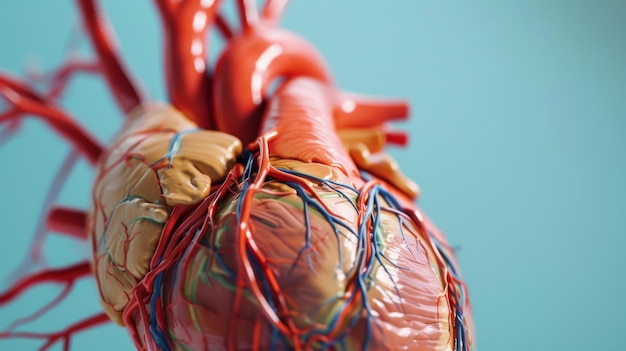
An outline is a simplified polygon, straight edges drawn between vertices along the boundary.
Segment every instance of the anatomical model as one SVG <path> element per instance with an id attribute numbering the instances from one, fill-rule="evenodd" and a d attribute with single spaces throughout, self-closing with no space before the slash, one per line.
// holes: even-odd
<path id="1" fill-rule="evenodd" d="M 77 0 L 86 31 L 99 58 L 94 62 L 70 62 L 55 74 L 49 93 L 39 93 L 30 84 L 0 74 L 0 92 L 11 107 L 0 116 L 0 122 L 15 130 L 22 115 L 38 115 L 97 168 L 89 211 L 53 207 L 46 220 L 50 227 L 91 243 L 93 260 L 68 267 L 49 269 L 23 277 L 0 296 L 0 304 L 6 304 L 35 284 L 49 280 L 69 285 L 80 276 L 93 275 L 97 282 L 104 313 L 82 321 L 61 332 L 49 334 L 2 332 L 0 338 L 31 337 L 44 339 L 42 350 L 60 341 L 69 349 L 71 334 L 110 320 L 126 328 L 140 350 L 328 349 L 363 350 L 399 349 L 416 350 L 470 350 L 474 343 L 469 302 L 454 255 L 445 238 L 412 202 L 418 195 L 418 186 L 401 173 L 396 162 L 382 151 L 386 143 L 404 143 L 406 135 L 386 131 L 386 122 L 408 116 L 405 102 L 370 99 L 338 90 L 318 52 L 305 40 L 277 26 L 286 1 L 269 0 L 258 13 L 253 1 L 237 1 L 242 28 L 235 32 L 219 12 L 220 1 L 194 0 L 156 0 L 165 31 L 165 67 L 170 103 L 150 102 L 143 98 L 120 61 L 94 0 Z M 110 146 L 103 147 L 58 105 L 57 96 L 74 72 L 89 71 L 101 74 L 127 119 Z M 214 25 L 227 41 L 212 71 L 207 63 L 206 33 Z"/>

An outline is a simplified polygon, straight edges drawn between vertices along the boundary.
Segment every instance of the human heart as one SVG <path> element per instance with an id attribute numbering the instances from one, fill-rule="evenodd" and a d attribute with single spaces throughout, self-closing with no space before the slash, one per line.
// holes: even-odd
<path id="1" fill-rule="evenodd" d="M 293 77 L 286 80 L 269 100 L 259 125 L 259 138 L 244 149 L 238 138 L 224 132 L 200 130 L 179 112 L 167 106 L 152 106 L 134 116 L 100 166 L 100 176 L 95 184 L 91 232 L 95 256 L 95 269 L 105 309 L 111 318 L 128 327 L 139 347 L 183 350 L 258 349 L 364 349 L 461 350 L 471 345 L 470 321 L 466 314 L 469 306 L 454 258 L 443 236 L 410 201 L 418 193 L 415 185 L 401 174 L 392 159 L 378 155 L 385 137 L 373 137 L 381 127 L 379 117 L 346 131 L 336 128 L 337 106 L 345 101 L 332 85 L 312 77 Z"/>
<path id="2" fill-rule="evenodd" d="M 92 248 L 92 261 L 35 273 L 18 281 L 0 296 L 0 306 L 9 303 L 31 286 L 51 281 L 65 284 L 65 291 L 33 316 L 16 321 L 0 338 L 27 337 L 46 339 L 42 351 L 61 341 L 68 350 L 71 334 L 111 320 L 128 329 L 138 350 L 469 350 L 475 347 L 469 297 L 453 252 L 445 238 L 413 202 L 420 192 L 416 184 L 402 174 L 397 163 L 382 151 L 387 143 L 405 144 L 405 134 L 391 132 L 385 127 L 389 120 L 407 117 L 408 107 L 404 102 L 372 99 L 338 90 L 320 54 L 306 41 L 277 27 L 285 1 L 268 0 L 260 17 L 250 1 L 237 1 L 243 28 L 235 34 L 216 10 L 219 1 L 156 1 L 165 29 L 166 74 L 171 104 L 151 103 L 144 99 L 121 65 L 93 0 L 77 1 L 99 60 L 95 64 L 73 63 L 58 72 L 48 95 L 39 94 L 23 83 L 0 73 L 0 93 L 12 107 L 0 120 L 14 122 L 24 114 L 40 116 L 97 167 L 89 212 L 53 207 L 48 218 L 49 227 L 84 241 L 86 232 Z M 127 118 L 118 136 L 106 148 L 54 103 L 72 69 L 102 73 Z M 76 279 L 91 274 L 95 275 L 104 312 L 52 334 L 18 333 L 11 330 L 48 310 L 64 298 Z M 213 23 L 227 41 L 212 72 L 208 66 L 204 41 Z"/>

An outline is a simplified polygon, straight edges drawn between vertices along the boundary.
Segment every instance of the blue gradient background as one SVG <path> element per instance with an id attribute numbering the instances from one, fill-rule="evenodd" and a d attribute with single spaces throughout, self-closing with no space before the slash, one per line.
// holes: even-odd
<path id="1" fill-rule="evenodd" d="M 400 126 L 411 131 L 412 140 L 409 148 L 392 151 L 406 172 L 422 186 L 420 204 L 447 234 L 452 244 L 460 248 L 458 254 L 471 294 L 480 350 L 624 350 L 623 331 L 626 311 L 624 270 L 626 173 L 626 1 L 511 1 L 447 2 L 443 1 L 389 1 L 385 7 L 374 1 L 301 1 L 292 3 L 283 22 L 316 45 L 329 62 L 341 88 L 375 95 L 407 97 L 413 105 L 411 121 Z M 37 221 L 43 196 L 69 147 L 40 123 L 30 118 L 19 135 L 0 147 L 0 237 L 0 287 L 7 288 L 5 278 L 25 254 Z M 4 1 L 0 7 L 0 69 L 22 75 L 28 63 L 49 70 L 63 61 L 69 36 L 78 19 L 71 1 L 21 1 Z M 128 65 L 155 99 L 164 100 L 159 21 L 149 1 L 107 1 L 105 9 L 118 36 L 121 51 Z M 122 119 L 100 80 L 83 76 L 71 85 L 64 105 L 104 141 L 109 140 Z M 57 330 L 66 323 L 99 309 L 94 282 L 84 279 L 66 304 L 23 330 Z M 126 331 L 110 325 L 77 336 L 72 343 L 74 350 L 132 350 Z M 93 174 L 84 162 L 78 166 L 62 193 L 60 202 L 86 208 Z M 46 251 L 50 265 L 66 264 L 88 256 L 88 247 L 53 235 L 46 240 Z M 0 328 L 33 310 L 37 301 L 47 301 L 59 288 L 49 287 L 32 290 L 13 305 L 0 310 Z M 0 340 L 0 350 L 34 350 L 41 344 L 21 340 Z"/>

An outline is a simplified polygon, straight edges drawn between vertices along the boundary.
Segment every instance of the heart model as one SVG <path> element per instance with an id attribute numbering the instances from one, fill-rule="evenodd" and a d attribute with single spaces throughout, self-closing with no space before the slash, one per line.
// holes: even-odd
<path id="1" fill-rule="evenodd" d="M 108 148 L 102 147 L 70 117 L 55 106 L 55 94 L 43 96 L 21 82 L 1 75 L 1 91 L 17 112 L 3 116 L 0 121 L 16 122 L 25 112 L 39 115 L 78 148 L 97 168 L 90 210 L 83 212 L 54 207 L 48 219 L 49 226 L 91 240 L 93 259 L 86 265 L 71 266 L 63 276 L 56 269 L 25 277 L 0 297 L 0 304 L 6 303 L 32 285 L 47 279 L 66 283 L 92 271 L 98 284 L 104 314 L 47 337 L 48 345 L 109 319 L 127 328 L 139 350 L 334 349 L 470 350 L 475 344 L 468 296 L 455 257 L 445 238 L 413 202 L 419 192 L 417 185 L 400 172 L 398 164 L 382 150 L 387 143 L 406 143 L 406 135 L 387 131 L 386 122 L 408 116 L 407 103 L 369 98 L 343 92 L 336 87 L 322 58 L 307 41 L 277 27 L 284 1 L 268 1 L 259 17 L 252 2 L 238 1 L 243 29 L 235 34 L 217 10 L 219 1 L 157 1 L 165 29 L 165 54 L 170 104 L 151 103 L 141 96 L 120 62 L 93 1 L 79 0 L 78 5 L 99 58 L 94 66 L 72 63 L 65 68 L 101 72 L 127 117 L 120 132 Z M 204 37 L 214 24 L 227 40 L 212 73 L 207 70 Z M 59 77 L 58 93 L 67 78 Z M 18 337 L 8 331 L 0 337 Z"/>

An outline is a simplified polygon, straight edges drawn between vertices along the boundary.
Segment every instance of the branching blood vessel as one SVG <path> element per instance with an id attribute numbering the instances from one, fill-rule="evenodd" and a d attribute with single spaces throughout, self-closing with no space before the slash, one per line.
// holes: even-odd
<path id="1" fill-rule="evenodd" d="M 475 347 L 469 300 L 454 254 L 444 237 L 413 202 L 420 190 L 401 173 L 396 162 L 383 151 L 385 144 L 406 144 L 406 134 L 388 130 L 387 122 L 408 117 L 408 106 L 402 101 L 374 99 L 338 90 L 320 54 L 303 38 L 279 28 L 279 20 L 286 6 L 286 0 L 267 0 L 260 12 L 253 1 L 237 0 L 240 28 L 232 28 L 220 11 L 220 1 L 194 0 L 156 0 L 164 31 L 164 63 L 170 103 L 147 102 L 122 64 L 101 11 L 94 0 L 77 0 L 85 30 L 97 55 L 94 61 L 72 60 L 49 77 L 49 90 L 41 92 L 28 83 L 0 73 L 0 93 L 10 106 L 0 116 L 6 132 L 15 133 L 23 116 L 37 116 L 71 143 L 96 169 L 90 210 L 52 207 L 46 220 L 49 228 L 92 243 L 93 259 L 67 267 L 51 268 L 23 276 L 0 295 L 0 306 L 8 304 L 32 286 L 52 282 L 66 287 L 61 294 L 34 315 L 13 324 L 0 338 L 41 338 L 43 351 L 60 342 L 68 351 L 71 335 L 111 320 L 129 330 L 137 348 L 143 350 L 326 350 L 469 350 Z M 105 79 L 114 99 L 127 118 L 112 144 L 104 146 L 59 105 L 59 98 L 73 73 L 97 73 Z M 15 327 L 41 316 L 66 296 L 77 279 L 92 276 L 97 280 L 104 313 L 75 322 L 60 332 L 45 334 L 13 331 Z M 212 71 L 207 61 L 207 32 L 215 25 L 226 42 Z"/>

